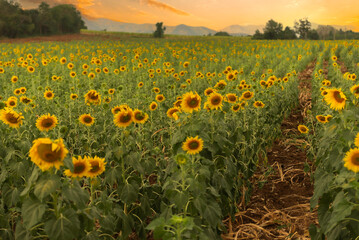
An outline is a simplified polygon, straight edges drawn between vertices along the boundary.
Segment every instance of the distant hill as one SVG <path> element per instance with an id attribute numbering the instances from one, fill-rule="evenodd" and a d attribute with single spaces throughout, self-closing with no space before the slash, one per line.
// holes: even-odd
<path id="1" fill-rule="evenodd" d="M 102 18 L 96 19 L 91 19 L 83 17 L 84 22 L 88 29 L 88 30 L 92 30 L 101 31 L 106 29 L 107 31 L 122 32 L 145 33 L 153 33 L 155 30 L 155 24 L 140 24 L 119 22 L 107 19 Z M 166 26 L 165 34 L 199 36 L 211 34 L 213 35 L 217 31 L 204 27 L 194 27 L 182 24 L 175 26 Z"/>
<path id="2" fill-rule="evenodd" d="M 264 25 L 232 25 L 220 30 L 223 31 L 227 32 L 232 35 L 253 35 L 257 29 L 261 31 L 264 27 Z"/>

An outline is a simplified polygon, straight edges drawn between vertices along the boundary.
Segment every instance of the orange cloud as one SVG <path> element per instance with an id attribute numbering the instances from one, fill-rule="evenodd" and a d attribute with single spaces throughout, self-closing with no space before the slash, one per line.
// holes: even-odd
<path id="1" fill-rule="evenodd" d="M 170 11 L 179 15 L 188 16 L 190 16 L 190 14 L 186 12 L 176 8 L 168 4 L 161 2 L 160 2 L 156 0 L 144 0 L 144 2 L 145 2 L 149 5 L 164 9 Z"/>

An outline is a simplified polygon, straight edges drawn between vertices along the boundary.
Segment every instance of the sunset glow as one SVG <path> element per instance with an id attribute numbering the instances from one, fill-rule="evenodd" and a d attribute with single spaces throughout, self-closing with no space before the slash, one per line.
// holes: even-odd
<path id="1" fill-rule="evenodd" d="M 243 25 L 263 25 L 270 19 L 280 22 L 285 26 L 293 26 L 294 21 L 306 17 L 313 23 L 325 25 L 341 25 L 354 30 L 359 31 L 359 2 L 356 0 L 343 0 L 339 2 L 332 0 L 255 0 L 251 1 L 239 0 L 196 0 L 192 1 L 186 0 L 99 0 L 51 0 L 46 2 L 51 5 L 63 3 L 71 3 L 77 6 L 83 15 L 92 18 L 106 18 L 122 22 L 141 23 L 153 23 L 161 21 L 170 26 L 181 24 L 193 26 L 205 26 L 217 30 L 236 24 Z M 25 8 L 33 8 L 38 6 L 41 0 L 16 0 Z"/>

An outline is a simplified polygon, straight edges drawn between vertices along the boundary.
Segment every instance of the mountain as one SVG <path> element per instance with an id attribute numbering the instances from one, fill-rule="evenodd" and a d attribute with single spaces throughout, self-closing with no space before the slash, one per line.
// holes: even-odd
<path id="1" fill-rule="evenodd" d="M 88 30 L 92 30 L 101 31 L 106 29 L 106 31 L 122 32 L 145 33 L 153 33 L 155 30 L 155 24 L 140 24 L 120 22 L 115 21 L 103 18 L 94 19 L 90 19 L 86 17 L 83 17 L 84 22 L 88 29 Z M 193 36 L 198 35 L 198 36 L 211 34 L 213 35 L 217 31 L 204 27 L 194 27 L 182 24 L 175 26 L 166 26 L 165 34 L 184 35 L 189 35 Z"/>
<path id="2" fill-rule="evenodd" d="M 253 35 L 257 29 L 261 31 L 262 32 L 263 27 L 264 29 L 264 25 L 232 25 L 220 30 L 227 32 L 232 35 Z"/>

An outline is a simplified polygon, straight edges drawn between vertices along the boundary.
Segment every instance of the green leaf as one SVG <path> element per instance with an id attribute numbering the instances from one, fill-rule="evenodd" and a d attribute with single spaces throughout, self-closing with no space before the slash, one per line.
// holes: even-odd
<path id="1" fill-rule="evenodd" d="M 53 175 L 49 178 L 46 178 L 39 181 L 36 185 L 34 191 L 34 193 L 41 201 L 46 197 L 57 190 L 61 183 L 59 178 L 57 175 Z"/>
<path id="2" fill-rule="evenodd" d="M 19 221 L 16 223 L 15 236 L 15 240 L 31 240 L 33 239 L 33 235 L 32 237 L 31 232 L 26 229 L 21 221 Z"/>
<path id="3" fill-rule="evenodd" d="M 138 193 L 138 188 L 136 188 L 132 185 L 128 183 L 122 188 L 121 196 L 120 194 L 120 199 L 127 204 L 130 204 L 136 201 Z"/>
<path id="4" fill-rule="evenodd" d="M 26 182 L 26 186 L 24 190 L 22 191 L 20 195 L 21 197 L 27 195 L 33 183 L 38 179 L 39 173 L 39 168 L 35 166 L 33 169 L 32 173 L 30 177 Z"/>
<path id="5" fill-rule="evenodd" d="M 22 207 L 22 216 L 24 224 L 27 229 L 29 229 L 36 224 L 41 221 L 42 217 L 46 210 L 47 206 L 47 205 L 42 203 L 36 199 L 26 199 L 23 204 Z"/>
<path id="6" fill-rule="evenodd" d="M 146 229 L 149 230 L 154 230 L 156 228 L 164 226 L 165 223 L 165 219 L 163 217 L 159 217 L 157 218 L 150 222 L 151 223 L 147 225 Z"/>
<path id="7" fill-rule="evenodd" d="M 326 232 L 327 233 L 330 231 L 337 225 L 346 217 L 350 215 L 354 206 L 349 202 L 347 200 L 344 195 L 344 193 L 342 190 L 341 192 L 337 194 L 335 199 L 333 202 L 333 212 L 331 216 L 331 218 L 328 224 L 329 225 Z"/>
<path id="8" fill-rule="evenodd" d="M 89 193 L 83 189 L 81 187 L 78 182 L 79 181 L 74 181 L 74 184 L 69 186 L 68 188 L 63 189 L 62 193 L 66 200 L 74 202 L 79 208 L 83 208 L 85 207 L 87 202 L 89 199 Z"/>
<path id="9" fill-rule="evenodd" d="M 49 220 L 45 223 L 45 231 L 51 240 L 64 240 L 75 239 L 80 231 L 79 227 L 80 223 L 73 209 L 68 209 L 61 213 L 60 212 L 60 216 L 57 219 L 54 217 Z"/>

